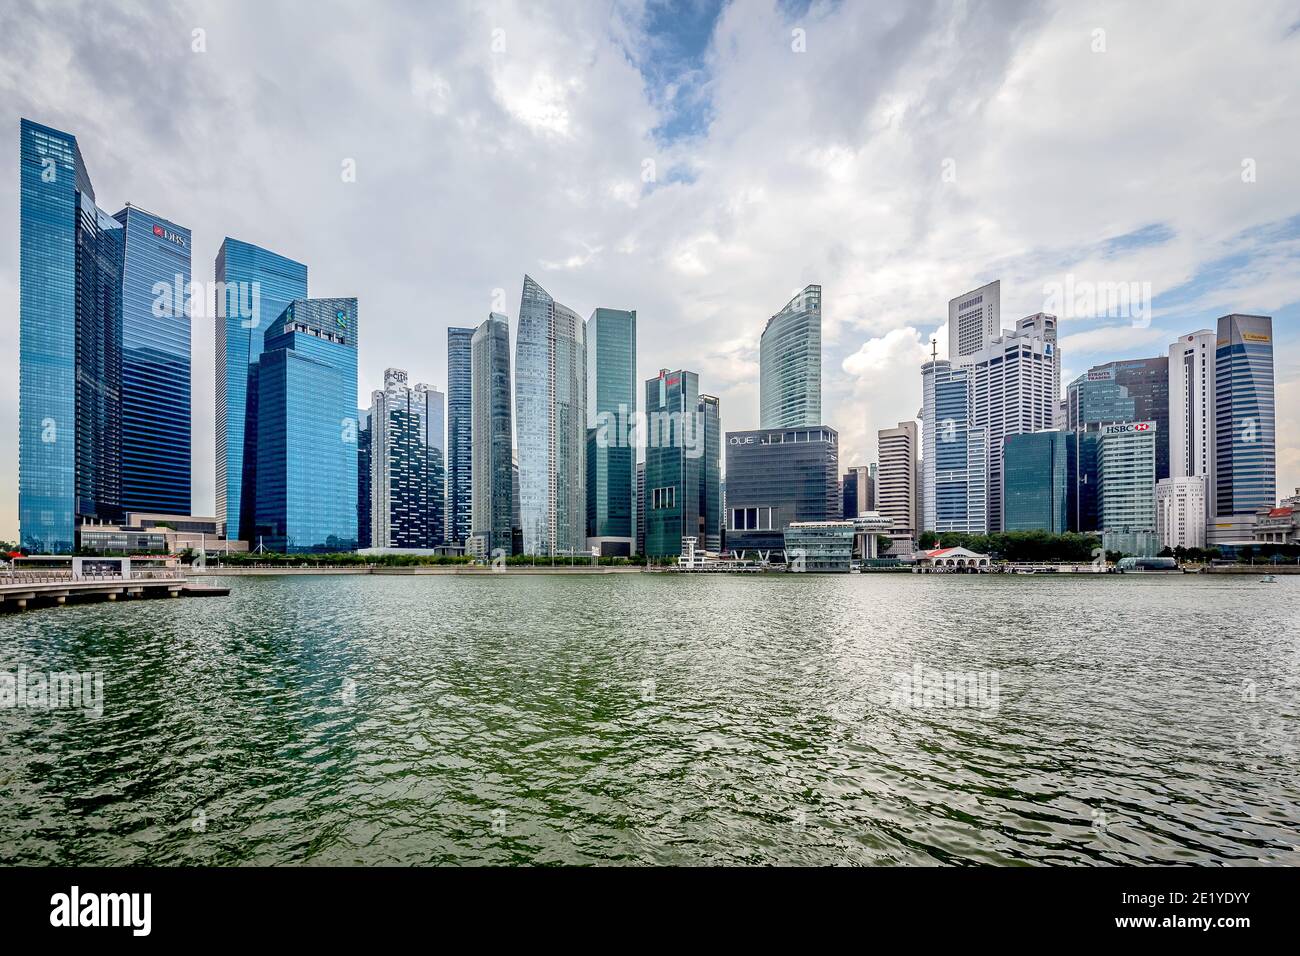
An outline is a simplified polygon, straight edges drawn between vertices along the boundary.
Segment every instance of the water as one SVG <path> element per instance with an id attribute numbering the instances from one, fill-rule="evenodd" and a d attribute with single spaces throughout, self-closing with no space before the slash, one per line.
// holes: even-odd
<path id="1" fill-rule="evenodd" d="M 435 863 L 1068 864 L 1300 862 L 1300 716 L 1300 576 L 1266 585 L 1251 577 L 720 576 L 614 575 L 233 578 L 231 597 L 91 605 L 0 616 L 0 669 L 104 671 L 104 714 L 99 720 L 71 710 L 0 709 L 0 864 L 431 864 Z M 920 671 L 975 673 L 953 706 L 916 706 L 904 680 Z"/>

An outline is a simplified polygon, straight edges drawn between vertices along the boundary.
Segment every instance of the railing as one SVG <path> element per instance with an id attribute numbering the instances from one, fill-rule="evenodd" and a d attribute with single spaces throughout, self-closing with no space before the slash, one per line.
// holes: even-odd
<path id="1" fill-rule="evenodd" d="M 133 569 L 127 577 L 113 573 L 89 573 L 75 574 L 70 570 L 46 571 L 19 571 L 7 573 L 0 572 L 0 585 L 56 583 L 112 583 L 139 580 L 179 580 L 182 576 L 181 570 L 161 569 Z"/>

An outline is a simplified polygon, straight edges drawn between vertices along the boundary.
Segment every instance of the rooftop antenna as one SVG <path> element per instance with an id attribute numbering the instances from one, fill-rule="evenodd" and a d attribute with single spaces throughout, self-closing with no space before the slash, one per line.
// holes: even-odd
<path id="1" fill-rule="evenodd" d="M 937 361 L 937 337 L 932 339 L 932 361 Z"/>

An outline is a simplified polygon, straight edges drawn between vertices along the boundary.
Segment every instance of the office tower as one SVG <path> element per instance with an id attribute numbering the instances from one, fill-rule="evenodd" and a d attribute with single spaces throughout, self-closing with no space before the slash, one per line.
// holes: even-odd
<path id="1" fill-rule="evenodd" d="M 1115 382 L 1113 374 L 1106 370 L 1086 373 L 1070 384 L 1067 392 L 1068 492 L 1069 530 L 1084 533 L 1101 531 L 1098 493 L 1100 484 L 1098 468 L 1102 426 L 1134 421 L 1136 417 L 1136 402 L 1129 397 L 1127 388 Z"/>
<path id="2" fill-rule="evenodd" d="M 1060 393 L 1061 356 L 1056 346 L 1058 321 L 1052 316 L 1040 313 L 1019 320 L 1016 328 L 992 339 L 983 350 L 962 359 L 973 373 L 973 425 L 986 427 L 988 431 L 989 470 L 987 518 L 989 531 L 1002 529 L 1002 442 L 1008 436 L 1053 428 L 1057 413 Z"/>
<path id="3" fill-rule="evenodd" d="M 972 388 L 975 373 L 969 368 L 956 368 L 951 361 L 935 359 L 922 367 L 924 401 L 922 413 L 924 458 L 922 530 L 938 532 L 986 533 L 988 529 L 989 469 L 989 427 L 973 425 L 974 399 Z"/>
<path id="4" fill-rule="evenodd" d="M 949 340 L 949 360 L 958 366 L 967 364 L 970 358 L 984 351 L 994 339 L 1001 335 L 1000 290 L 1000 280 L 996 280 L 983 286 L 952 299 L 949 303 L 948 334 Z"/>
<path id="5" fill-rule="evenodd" d="M 699 397 L 699 422 L 703 432 L 703 456 L 701 464 L 698 541 L 702 549 L 711 552 L 719 552 L 722 546 L 721 440 L 720 421 L 720 400 L 715 396 L 704 394 Z"/>
<path id="6" fill-rule="evenodd" d="M 1207 482 L 1205 476 L 1183 476 L 1160 480 L 1156 486 L 1156 508 L 1157 530 L 1162 548 L 1204 549 L 1206 545 L 1207 519 L 1206 492 Z"/>
<path id="7" fill-rule="evenodd" d="M 866 466 L 853 466 L 845 472 L 841 480 L 841 499 L 842 503 L 841 518 L 851 519 L 866 511 L 875 510 L 870 502 L 870 469 Z"/>
<path id="8" fill-rule="evenodd" d="M 586 321 L 587 431 L 587 545 L 603 555 L 630 556 L 635 546 L 634 509 L 634 461 L 636 452 L 629 432 L 636 410 L 636 311 L 597 308 Z"/>
<path id="9" fill-rule="evenodd" d="M 1168 358 L 1169 384 L 1169 478 L 1198 477 L 1210 479 L 1211 485 L 1216 437 L 1214 423 L 1216 347 L 1216 333 L 1211 330 L 1201 330 L 1182 336 L 1170 346 Z M 1207 512 L 1211 496 L 1206 495 Z"/>
<path id="10" fill-rule="evenodd" d="M 584 323 L 574 311 L 558 303 L 528 275 L 524 277 L 516 345 L 516 419 L 518 434 L 523 549 L 526 554 L 556 555 L 584 552 L 586 536 L 586 426 L 587 416 Z"/>
<path id="11" fill-rule="evenodd" d="M 1256 512 L 1273 508 L 1276 502 L 1275 396 L 1272 319 L 1266 316 L 1234 314 L 1219 318 L 1217 328 L 1215 382 L 1215 456 L 1213 473 L 1214 517 L 1208 533 L 1210 545 L 1245 543 L 1252 541 Z"/>
<path id="12" fill-rule="evenodd" d="M 1170 476 L 1170 382 L 1169 357 L 1165 355 L 1153 358 L 1115 362 L 1093 367 L 1087 374 L 1091 379 L 1112 381 L 1126 389 L 1129 397 L 1135 402 L 1134 420 L 1156 422 L 1157 481 Z"/>
<path id="13" fill-rule="evenodd" d="M 1098 508 L 1101 530 L 1105 533 L 1156 532 L 1156 421 L 1142 421 L 1101 426 L 1098 456 Z"/>
<path id="14" fill-rule="evenodd" d="M 122 275 L 125 247 L 122 225 L 99 208 L 75 136 L 23 119 L 20 124 L 19 441 L 19 518 L 21 547 L 33 553 L 70 553 L 75 549 L 78 525 L 85 519 L 115 521 L 121 517 Z"/>
<path id="15" fill-rule="evenodd" d="M 821 421 L 821 336 L 822 292 L 820 285 L 808 285 L 769 320 L 760 339 L 760 428 L 771 429 L 819 425 Z"/>
<path id="16" fill-rule="evenodd" d="M 915 484 L 916 468 L 919 451 L 918 429 L 916 421 L 903 421 L 894 428 L 878 430 L 878 481 L 875 507 L 865 507 L 862 511 L 876 511 L 890 522 L 888 535 L 896 544 L 896 549 L 910 554 L 918 534 L 918 516 L 915 511 L 916 493 Z"/>
<path id="17" fill-rule="evenodd" d="M 784 550 L 784 532 L 791 523 L 837 520 L 842 504 L 837 495 L 838 463 L 838 432 L 825 425 L 806 428 L 764 429 L 726 433 L 726 545 L 733 554 L 748 551 L 768 552 Z"/>
<path id="18" fill-rule="evenodd" d="M 645 523 L 646 509 L 644 505 L 645 497 L 645 460 L 636 462 L 636 546 L 635 553 L 639 555 L 645 555 L 645 543 L 646 527 Z"/>
<path id="19" fill-rule="evenodd" d="M 1050 430 L 1007 437 L 1004 446 L 1004 531 L 1044 531 L 1054 534 L 1062 534 L 1069 530 L 1068 486 L 1069 472 L 1069 444 L 1067 435 L 1064 431 Z"/>
<path id="20" fill-rule="evenodd" d="M 368 417 L 370 484 L 370 547 L 383 548 L 431 549 L 442 545 L 443 490 L 441 436 L 443 412 L 443 393 L 424 384 L 409 385 L 406 370 L 385 369 L 383 390 L 374 390 Z"/>
<path id="21" fill-rule="evenodd" d="M 369 409 L 358 409 L 357 451 L 358 479 L 357 501 L 358 517 L 358 549 L 366 549 L 373 546 L 372 528 L 372 470 L 370 415 Z"/>
<path id="22" fill-rule="evenodd" d="M 472 513 L 472 407 L 471 384 L 472 371 L 471 344 L 475 328 L 453 327 L 448 329 L 447 350 L 448 381 L 447 400 L 447 449 L 446 538 L 450 544 L 462 545 L 470 532 Z"/>
<path id="23" fill-rule="evenodd" d="M 472 457 L 471 533 L 483 554 L 490 556 L 495 552 L 513 554 L 514 490 L 510 347 L 508 318 L 492 312 L 473 334 L 471 346 L 471 432 L 473 436 Z"/>
<path id="24" fill-rule="evenodd" d="M 284 553 L 348 551 L 357 547 L 357 352 L 358 314 L 356 298 L 294 299 L 267 329 L 256 367 L 257 395 L 255 521 L 250 545 Z M 372 435 L 381 422 L 371 421 Z"/>
<path id="25" fill-rule="evenodd" d="M 683 538 L 697 536 L 699 532 L 703 461 L 703 430 L 701 423 L 698 376 L 695 372 L 661 370 L 657 377 L 646 381 L 645 405 L 647 426 L 645 497 L 642 503 L 646 510 L 646 554 L 651 557 L 680 556 Z"/>
<path id="26" fill-rule="evenodd" d="M 308 266 L 255 245 L 226 237 L 216 257 L 214 294 L 216 386 L 216 483 L 217 517 L 225 537 L 251 539 L 256 497 L 257 386 L 254 380 L 267 333 L 292 300 L 304 299 L 308 293 Z M 355 415 L 355 395 L 349 403 Z"/>
<path id="27" fill-rule="evenodd" d="M 123 226 L 125 241 L 122 287 L 121 498 L 123 510 L 160 513 L 184 516 L 191 515 L 191 357 L 189 291 L 191 276 L 190 230 L 129 204 L 113 218 Z"/>
<path id="28" fill-rule="evenodd" d="M 434 386 L 416 385 L 424 412 L 425 430 L 424 441 L 428 458 L 428 469 L 427 546 L 433 549 L 446 544 L 446 485 L 445 394 Z"/>

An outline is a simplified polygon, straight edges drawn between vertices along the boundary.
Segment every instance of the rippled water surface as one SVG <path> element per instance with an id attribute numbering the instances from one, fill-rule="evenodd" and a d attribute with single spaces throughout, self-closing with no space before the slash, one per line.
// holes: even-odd
<path id="1" fill-rule="evenodd" d="M 675 864 L 1194 863 L 1215 865 L 1300 862 L 1300 576 L 1262 585 L 1256 577 L 1067 577 L 520 575 L 233 577 L 231 597 L 68 607 L 0 617 L 0 670 L 103 671 L 104 715 L 18 708 L 0 710 L 0 862 L 76 864 L 663 863 Z M 985 694 L 958 706 L 902 692 L 918 672 L 974 674 Z"/>

